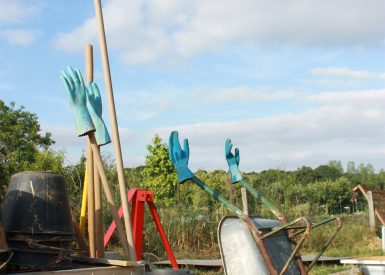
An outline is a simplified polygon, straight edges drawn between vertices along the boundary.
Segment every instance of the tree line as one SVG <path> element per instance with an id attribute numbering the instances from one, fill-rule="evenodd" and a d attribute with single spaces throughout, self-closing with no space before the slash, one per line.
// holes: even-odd
<path id="1" fill-rule="evenodd" d="M 254 187 L 289 215 L 307 214 L 312 215 L 329 214 L 335 212 L 341 212 L 343 207 L 350 207 L 349 211 L 354 211 L 354 206 L 351 202 L 352 188 L 360 182 L 371 188 L 385 189 L 385 172 L 382 168 L 378 173 L 371 164 L 357 164 L 350 162 L 344 168 L 340 161 L 334 160 L 314 168 L 305 166 L 301 167 L 294 171 L 287 171 L 279 169 L 270 169 L 259 172 L 242 173 L 246 180 Z M 41 128 L 37 116 L 28 111 L 23 107 L 17 108 L 14 102 L 8 106 L 0 99 L 0 187 L 4 191 L 8 185 L 11 175 L 17 172 L 28 170 L 37 170 L 50 171 L 61 174 L 66 178 L 70 197 L 74 200 L 73 205 L 78 212 L 85 167 L 84 162 L 84 156 L 80 157 L 79 162 L 74 165 L 65 164 L 65 153 L 61 151 L 54 151 L 50 146 L 55 143 L 50 133 L 41 133 Z M 168 145 L 162 141 L 160 137 L 155 135 L 151 143 L 147 147 L 145 165 L 133 168 L 125 168 L 127 180 L 130 187 L 144 188 L 152 190 L 155 194 L 157 204 L 163 207 L 176 208 L 187 205 L 194 210 L 203 209 L 209 212 L 218 211 L 222 206 L 190 181 L 178 186 L 175 171 L 168 154 Z M 217 170 L 212 171 L 198 170 L 196 175 L 239 207 L 241 207 L 241 197 L 240 186 L 231 184 L 229 175 L 227 171 Z M 117 182 L 117 177 L 112 160 L 108 156 L 104 156 L 107 175 L 111 183 Z M 262 215 L 269 215 L 258 202 L 249 198 L 249 208 Z"/>

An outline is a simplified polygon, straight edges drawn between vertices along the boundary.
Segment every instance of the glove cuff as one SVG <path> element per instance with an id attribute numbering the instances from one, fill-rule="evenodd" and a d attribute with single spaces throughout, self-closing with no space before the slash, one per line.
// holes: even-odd
<path id="1" fill-rule="evenodd" d="M 192 171 L 187 167 L 185 163 L 178 163 L 178 161 L 175 165 L 176 170 L 178 179 L 178 183 L 182 183 L 187 180 L 193 178 L 194 175 Z"/>
<path id="2" fill-rule="evenodd" d="M 72 111 L 75 122 L 76 130 L 79 137 L 82 136 L 86 135 L 91 132 L 95 132 L 95 125 L 94 125 L 91 117 L 86 107 L 83 107 L 77 106 L 72 108 Z"/>
<path id="3" fill-rule="evenodd" d="M 111 142 L 111 139 L 109 133 L 103 120 L 103 119 L 98 116 L 91 116 L 96 129 L 96 131 L 95 135 L 97 144 L 100 146 L 107 144 Z"/>
<path id="4" fill-rule="evenodd" d="M 243 179 L 243 178 L 237 166 L 230 166 L 230 170 L 231 178 L 232 183 L 234 184 L 238 182 Z"/>

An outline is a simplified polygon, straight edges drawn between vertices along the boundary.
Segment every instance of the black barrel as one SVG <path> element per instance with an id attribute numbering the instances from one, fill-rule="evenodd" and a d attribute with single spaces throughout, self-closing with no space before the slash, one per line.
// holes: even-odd
<path id="1" fill-rule="evenodd" d="M 72 244 L 74 240 L 74 231 L 66 186 L 64 178 L 56 174 L 44 172 L 21 172 L 12 176 L 3 206 L 2 214 L 4 227 L 8 244 L 14 255 L 9 263 L 17 268 L 52 269 L 71 267 L 71 262 L 70 257 Z"/>

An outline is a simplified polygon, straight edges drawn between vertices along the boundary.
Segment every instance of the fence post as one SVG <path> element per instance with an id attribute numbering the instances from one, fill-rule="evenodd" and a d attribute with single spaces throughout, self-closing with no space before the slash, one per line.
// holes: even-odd
<path id="1" fill-rule="evenodd" d="M 370 191 L 368 191 L 367 194 L 368 207 L 369 215 L 369 220 L 370 230 L 371 232 L 375 232 L 375 215 L 373 199 L 372 192 Z"/>
<path id="2" fill-rule="evenodd" d="M 243 212 L 247 215 L 249 215 L 248 207 L 247 192 L 246 188 L 242 187 L 241 190 L 242 198 L 243 208 Z"/>

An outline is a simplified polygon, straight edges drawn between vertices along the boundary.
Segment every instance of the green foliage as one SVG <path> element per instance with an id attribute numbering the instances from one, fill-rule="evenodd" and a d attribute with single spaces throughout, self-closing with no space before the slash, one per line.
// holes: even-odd
<path id="1" fill-rule="evenodd" d="M 42 161 L 42 157 L 39 153 L 39 149 L 48 149 L 49 146 L 54 143 L 50 133 L 40 134 L 41 129 L 36 115 L 25 110 L 24 107 L 16 108 L 15 103 L 11 103 L 9 107 L 2 101 L 0 99 L 0 172 L 1 186 L 3 187 L 7 185 L 11 175 L 17 172 L 28 169 L 37 161 Z"/>
<path id="2" fill-rule="evenodd" d="M 177 180 L 175 172 L 174 167 L 169 157 L 167 144 L 163 143 L 161 139 L 158 135 L 154 135 L 156 136 L 152 140 L 152 144 L 147 146 L 148 154 L 146 157 L 145 162 L 146 166 L 142 169 L 142 174 L 144 177 L 144 181 L 141 185 L 142 188 L 148 189 L 153 191 L 157 202 L 167 204 L 165 205 L 170 205 L 175 203 L 175 199 L 176 187 Z"/>

